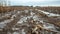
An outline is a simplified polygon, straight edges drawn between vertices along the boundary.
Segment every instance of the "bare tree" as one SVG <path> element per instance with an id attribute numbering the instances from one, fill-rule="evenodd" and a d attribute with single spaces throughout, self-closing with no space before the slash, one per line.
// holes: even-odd
<path id="1" fill-rule="evenodd" d="M 0 6 L 9 6 L 10 5 L 10 1 L 6 0 L 0 0 Z"/>
<path id="2" fill-rule="evenodd" d="M 6 0 L 0 0 L 0 6 L 4 6 L 6 4 L 5 1 Z"/>

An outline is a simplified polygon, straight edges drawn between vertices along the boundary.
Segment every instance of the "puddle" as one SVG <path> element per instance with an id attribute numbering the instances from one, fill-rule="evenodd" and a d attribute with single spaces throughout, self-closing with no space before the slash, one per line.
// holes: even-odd
<path id="1" fill-rule="evenodd" d="M 45 11 L 40 10 L 40 12 L 44 13 L 45 14 L 50 17 L 53 16 L 60 16 L 59 14 L 50 13 Z"/>
<path id="2" fill-rule="evenodd" d="M 20 34 L 18 32 L 14 32 L 13 34 Z"/>
<path id="3" fill-rule="evenodd" d="M 26 22 L 27 18 L 28 17 L 23 17 L 16 23 L 21 23 Z"/>
<path id="4" fill-rule="evenodd" d="M 43 22 L 43 18 L 39 18 L 39 16 L 38 16 L 34 13 L 32 11 L 30 12 L 30 16 L 27 16 L 26 17 L 24 16 L 17 23 L 20 23 L 20 24 L 29 21 L 27 19 L 31 19 L 32 18 L 34 21 L 39 21 L 40 23 L 43 23 L 44 28 L 46 28 L 46 29 L 52 29 L 52 30 L 55 30 L 55 28 L 54 25 L 51 24 L 47 24 L 47 23 Z M 52 14 L 48 12 L 40 11 L 46 14 Z M 26 9 L 25 11 L 29 12 Z M 45 24 L 44 23 L 45 23 Z"/>
<path id="5" fill-rule="evenodd" d="M 5 27 L 7 23 L 11 22 L 13 19 L 8 19 L 10 20 L 5 20 L 2 22 L 0 22 L 0 28 L 4 28 Z"/>
<path id="6" fill-rule="evenodd" d="M 19 30 L 21 28 L 12 28 L 12 30 Z"/>
<path id="7" fill-rule="evenodd" d="M 46 23 L 43 25 L 45 27 L 43 28 L 55 30 L 55 28 L 53 24 Z"/>
<path id="8" fill-rule="evenodd" d="M 26 13 L 28 14 L 28 11 L 30 15 L 28 15 L 24 16 L 23 14 L 19 17 L 21 17 L 19 21 L 18 21 L 16 25 L 19 24 L 18 26 L 22 24 L 26 25 L 28 26 L 25 26 L 26 27 L 29 26 L 29 27 L 32 26 L 29 22 L 29 21 L 33 21 L 31 20 L 36 21 L 33 23 L 38 23 L 38 24 L 42 23 L 43 27 L 43 28 L 51 30 L 57 31 L 55 26 L 52 24 L 50 24 L 43 21 L 46 19 L 39 17 L 41 16 L 36 15 L 34 12 L 33 13 L 31 9 L 30 13 L 28 10 L 24 10 L 23 13 L 27 14 Z M 18 11 L 15 15 L 15 12 L 14 15 L 12 15 L 11 19 L 7 20 L 5 20 L 2 22 L 0 22 L 0 28 L 5 28 L 3 27 L 7 25 L 5 24 L 10 22 L 15 18 L 13 17 L 17 17 L 16 14 L 21 13 L 23 12 L 21 11 L 22 12 Z M 60 16 L 59 14 L 56 14 L 43 11 L 39 10 L 41 12 L 45 14 L 50 17 L 51 16 Z M 18 30 L 18 33 L 17 31 L 12 33 L 13 34 L 19 34 L 20 32 L 19 31 L 20 27 L 18 28 L 12 27 L 12 30 Z M 24 30 L 26 29 L 23 29 L 24 27 L 23 25 L 23 28 L 21 29 L 21 34 L 26 34 L 26 32 Z M 36 10 L 37 10 L 37 9 L 36 8 Z M 24 11 L 25 11 L 25 12 L 24 13 Z M 28 23 L 30 24 L 27 24 Z M 33 27 L 31 27 L 31 28 L 32 28 Z M 42 32 L 43 32 L 43 31 L 42 30 Z"/>
<path id="9" fill-rule="evenodd" d="M 22 34 L 26 34 L 24 31 L 24 29 L 22 29 Z"/>

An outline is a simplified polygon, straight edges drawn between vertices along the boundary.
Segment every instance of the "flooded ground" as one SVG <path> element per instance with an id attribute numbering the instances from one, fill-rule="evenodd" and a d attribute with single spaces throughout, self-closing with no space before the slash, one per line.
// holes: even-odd
<path id="1" fill-rule="evenodd" d="M 57 14 L 51 13 L 44 11 L 36 9 L 35 10 L 31 9 L 30 10 L 26 10 L 22 11 L 15 10 L 10 12 L 2 13 L 0 15 L 0 34 L 60 34 L 60 25 L 59 26 L 60 23 L 60 14 Z M 55 17 L 57 18 L 52 18 Z M 58 22 L 59 24 L 57 24 Z M 59 20 L 58 21 L 58 19 L 59 19 Z"/>

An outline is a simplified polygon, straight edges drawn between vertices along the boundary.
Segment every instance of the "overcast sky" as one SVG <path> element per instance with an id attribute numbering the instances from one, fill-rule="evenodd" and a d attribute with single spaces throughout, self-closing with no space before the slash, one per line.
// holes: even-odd
<path id="1" fill-rule="evenodd" d="M 7 0 L 10 1 L 11 5 L 23 5 L 28 6 L 26 5 L 31 6 L 29 5 L 38 6 L 60 6 L 60 0 Z"/>

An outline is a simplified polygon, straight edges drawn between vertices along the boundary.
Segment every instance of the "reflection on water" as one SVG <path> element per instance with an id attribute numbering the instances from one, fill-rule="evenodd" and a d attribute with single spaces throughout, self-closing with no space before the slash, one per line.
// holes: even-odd
<path id="1" fill-rule="evenodd" d="M 54 25 L 52 24 L 51 24 L 44 22 L 43 18 L 39 18 L 39 16 L 38 16 L 34 13 L 32 11 L 30 16 L 25 16 L 27 17 L 23 16 L 20 20 L 19 23 L 23 23 L 29 21 L 26 19 L 31 19 L 31 17 L 34 21 L 38 21 L 36 23 L 39 21 L 41 23 L 43 23 L 43 27 L 46 29 L 57 31 Z M 50 14 L 52 13 L 45 12 L 43 13 Z M 54 16 L 55 16 L 55 14 L 51 15 Z M 43 11 L 42 10 L 42 12 L 43 12 Z"/>
<path id="2" fill-rule="evenodd" d="M 45 11 L 39 11 L 42 12 L 50 17 L 53 16 L 60 16 L 59 14 L 50 13 Z"/>
<path id="3" fill-rule="evenodd" d="M 22 34 L 25 34 L 24 29 L 22 29 Z"/>
<path id="4" fill-rule="evenodd" d="M 5 27 L 7 23 L 11 22 L 13 19 L 10 19 L 6 20 L 2 22 L 0 22 L 0 28 L 4 28 Z"/>
<path id="5" fill-rule="evenodd" d="M 37 29 L 37 31 L 34 32 L 37 32 L 39 28 L 37 26 L 38 23 L 40 26 L 43 26 L 44 29 L 53 30 L 53 31 L 59 31 L 56 29 L 55 25 L 44 22 L 44 19 L 36 14 L 36 13 L 33 12 L 31 9 L 29 12 L 28 10 L 24 10 L 24 11 L 17 11 L 16 14 L 15 13 L 11 16 L 11 19 L 8 20 L 5 20 L 3 22 L 0 22 L 0 28 L 4 28 L 4 26 L 6 26 L 7 23 L 11 22 L 16 17 L 17 17 L 16 14 L 18 14 L 18 13 L 25 13 L 20 15 L 20 20 L 11 29 L 14 30 L 12 31 L 12 34 L 26 34 L 26 31 L 31 32 L 30 30 L 34 29 L 36 25 L 37 28 L 36 29 Z M 45 12 L 45 11 L 42 11 L 40 10 L 40 12 L 43 12 L 43 14 L 49 15 L 48 16 L 60 16 L 59 14 L 53 14 L 53 13 Z M 47 32 L 47 31 L 42 30 L 41 33 L 45 34 L 44 33 L 48 33 L 48 34 L 50 33 L 50 34 L 53 34 L 51 32 Z M 8 34 L 11 34 L 11 32 L 8 32 Z M 27 14 L 29 14 L 28 16 Z M 27 28 L 29 28 L 28 30 Z M 18 24 L 20 24 L 18 25 Z M 25 30 L 27 30 L 25 31 Z M 37 12 L 38 13 L 38 12 Z M 26 16 L 25 15 L 26 15 Z M 34 26 L 34 27 L 33 26 Z M 40 32 L 40 31 L 39 31 Z"/>
<path id="6" fill-rule="evenodd" d="M 18 32 L 14 32 L 13 34 L 20 34 Z"/>

